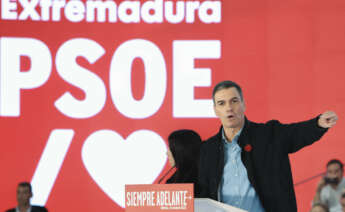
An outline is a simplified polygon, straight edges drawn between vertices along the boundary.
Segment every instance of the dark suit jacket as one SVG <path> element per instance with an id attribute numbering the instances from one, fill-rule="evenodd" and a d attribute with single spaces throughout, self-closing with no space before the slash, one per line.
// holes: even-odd
<path id="1" fill-rule="evenodd" d="M 278 121 L 274 120 L 268 122 L 264 124 L 251 122 L 246 119 L 244 127 L 238 141 L 242 149 L 241 156 L 242 161 L 247 170 L 248 178 L 256 191 L 266 212 L 297 212 L 296 202 L 289 159 L 288 154 L 295 152 L 304 147 L 320 139 L 327 130 L 317 125 L 318 117 L 311 120 L 303 122 L 291 124 L 282 124 Z M 222 142 L 222 127 L 217 134 L 203 143 L 201 147 L 200 161 L 199 182 L 201 189 L 201 196 L 218 200 L 218 191 L 223 173 L 224 163 L 224 146 Z M 251 150 L 248 150 L 245 146 L 251 146 Z"/>
<path id="2" fill-rule="evenodd" d="M 31 212 L 48 212 L 48 211 L 45 207 L 37 206 L 31 206 Z M 6 211 L 7 212 L 16 212 L 16 208 L 13 208 Z"/>

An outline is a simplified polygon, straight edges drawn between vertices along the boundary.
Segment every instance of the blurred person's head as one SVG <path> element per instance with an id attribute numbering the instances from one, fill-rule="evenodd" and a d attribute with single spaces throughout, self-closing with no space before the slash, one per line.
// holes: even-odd
<path id="1" fill-rule="evenodd" d="M 310 211 L 311 212 L 329 212 L 329 210 L 327 206 L 323 204 L 319 203 L 316 204 L 315 203 Z"/>
<path id="2" fill-rule="evenodd" d="M 168 138 L 169 144 L 169 149 L 167 153 L 170 165 L 174 167 L 174 166 L 179 170 L 184 170 L 188 169 L 193 168 L 198 165 L 199 161 L 199 157 L 200 147 L 202 141 L 198 133 L 197 133 L 192 130 L 182 129 L 184 130 L 177 130 L 171 133 Z"/>
<path id="3" fill-rule="evenodd" d="M 25 206 L 30 205 L 30 199 L 32 196 L 32 191 L 31 184 L 27 182 L 22 182 L 18 184 L 17 189 L 17 201 L 19 206 Z"/>
<path id="4" fill-rule="evenodd" d="M 340 160 L 336 159 L 331 159 L 327 164 L 327 171 L 326 175 L 325 182 L 333 186 L 337 186 L 339 184 L 343 177 L 343 164 Z"/>

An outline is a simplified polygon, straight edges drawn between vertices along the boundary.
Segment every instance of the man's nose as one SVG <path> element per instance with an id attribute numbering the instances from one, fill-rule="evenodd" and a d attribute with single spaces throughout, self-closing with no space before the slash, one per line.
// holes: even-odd
<path id="1" fill-rule="evenodd" d="M 233 109 L 233 107 L 229 102 L 226 106 L 227 111 L 232 111 Z"/>
<path id="2" fill-rule="evenodd" d="M 336 177 L 336 174 L 334 173 L 329 173 L 329 177 L 334 178 L 332 177 Z"/>

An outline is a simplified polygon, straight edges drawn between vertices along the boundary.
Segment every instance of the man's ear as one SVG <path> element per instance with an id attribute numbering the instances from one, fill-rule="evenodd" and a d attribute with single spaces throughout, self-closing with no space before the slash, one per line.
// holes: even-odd
<path id="1" fill-rule="evenodd" d="M 216 109 L 216 105 L 214 103 L 213 105 L 213 109 L 216 116 L 219 117 Z"/>
<path id="2" fill-rule="evenodd" d="M 244 107 L 244 112 L 246 109 L 246 104 L 243 98 L 242 102 Z"/>

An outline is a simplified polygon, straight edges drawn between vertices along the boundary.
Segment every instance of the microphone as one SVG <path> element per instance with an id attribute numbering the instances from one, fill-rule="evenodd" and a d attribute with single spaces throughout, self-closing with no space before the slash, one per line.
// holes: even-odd
<path id="1" fill-rule="evenodd" d="M 174 166 L 172 167 L 159 179 L 158 184 L 160 184 L 163 179 L 176 167 Z"/>

